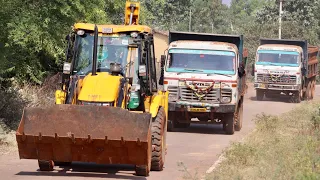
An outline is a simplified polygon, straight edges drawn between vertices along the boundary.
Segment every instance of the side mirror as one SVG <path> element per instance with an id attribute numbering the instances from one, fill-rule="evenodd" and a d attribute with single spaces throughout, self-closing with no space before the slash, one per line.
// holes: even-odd
<path id="1" fill-rule="evenodd" d="M 71 63 L 64 62 L 63 67 L 63 74 L 70 74 L 71 70 Z"/>
<path id="2" fill-rule="evenodd" d="M 127 77 L 127 80 L 130 85 L 132 85 L 133 81 L 133 77 Z"/>
<path id="3" fill-rule="evenodd" d="M 165 55 L 161 55 L 161 67 L 164 67 L 165 63 L 166 57 Z"/>
<path id="4" fill-rule="evenodd" d="M 165 55 L 161 55 L 161 72 L 159 80 L 159 85 L 164 85 L 164 69 L 166 57 Z"/>
<path id="5" fill-rule="evenodd" d="M 253 77 L 254 75 L 255 69 L 255 65 L 253 64 L 252 63 L 251 74 Z"/>

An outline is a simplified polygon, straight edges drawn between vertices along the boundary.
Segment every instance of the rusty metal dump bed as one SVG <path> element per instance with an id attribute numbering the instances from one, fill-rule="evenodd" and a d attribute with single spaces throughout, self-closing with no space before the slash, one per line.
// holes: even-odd
<path id="1" fill-rule="evenodd" d="M 140 114 L 131 112 L 120 108 L 96 106 L 64 105 L 55 105 L 54 107 L 48 108 L 25 108 L 23 114 L 16 136 L 18 144 L 19 155 L 21 159 L 29 159 L 50 160 L 64 162 L 80 161 L 83 162 L 93 162 L 101 164 L 124 164 L 147 165 L 151 157 L 151 114 L 147 113 Z"/>

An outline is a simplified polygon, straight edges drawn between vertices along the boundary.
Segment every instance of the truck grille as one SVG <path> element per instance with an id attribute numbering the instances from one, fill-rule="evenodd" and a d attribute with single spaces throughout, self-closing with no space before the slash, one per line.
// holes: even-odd
<path id="1" fill-rule="evenodd" d="M 168 86 L 169 96 L 174 97 L 178 97 L 179 100 L 193 102 L 200 102 L 198 98 L 193 92 L 192 90 L 186 87 Z M 232 97 L 232 89 L 212 89 L 203 99 L 201 102 L 208 103 L 220 103 L 220 98 L 223 97 Z"/>
<path id="2" fill-rule="evenodd" d="M 270 74 L 257 74 L 257 82 L 264 83 L 273 83 L 290 84 L 296 84 L 296 76 L 294 75 L 284 75 L 279 77 L 275 76 L 272 78 Z"/>
<path id="3" fill-rule="evenodd" d="M 187 88 L 188 87 L 179 87 L 180 93 L 180 99 L 184 101 L 199 101 L 198 97 L 194 94 L 192 90 Z M 204 102 L 217 103 L 220 101 L 220 90 L 218 89 L 212 89 L 203 99 Z"/>

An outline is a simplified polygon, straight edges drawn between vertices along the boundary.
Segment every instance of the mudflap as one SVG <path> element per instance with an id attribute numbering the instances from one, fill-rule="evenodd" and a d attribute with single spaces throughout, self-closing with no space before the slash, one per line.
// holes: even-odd
<path id="1" fill-rule="evenodd" d="M 150 166 L 151 158 L 151 126 L 152 118 L 150 113 L 135 113 L 124 109 L 113 107 L 70 105 L 58 105 L 48 108 L 25 108 L 23 114 L 20 124 L 16 133 L 16 137 L 20 159 L 28 159 L 51 160 L 61 162 L 70 162 L 74 161 L 87 162 L 92 162 L 102 164 L 130 164 L 139 166 L 144 165 Z"/>

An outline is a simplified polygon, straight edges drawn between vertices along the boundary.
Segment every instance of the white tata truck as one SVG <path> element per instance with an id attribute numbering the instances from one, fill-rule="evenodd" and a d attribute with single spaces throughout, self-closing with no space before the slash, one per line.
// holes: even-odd
<path id="1" fill-rule="evenodd" d="M 279 97 L 280 95 L 284 95 L 288 96 L 291 102 L 299 103 L 303 100 L 309 99 L 313 99 L 315 91 L 316 77 L 318 73 L 318 58 L 319 48 L 315 46 L 309 46 L 307 41 L 278 39 L 260 39 L 260 45 L 257 50 L 255 62 L 252 68 L 252 74 L 254 77 L 254 85 L 256 92 L 256 97 L 260 102 L 264 97 L 269 98 Z"/>
<path id="2" fill-rule="evenodd" d="M 176 32 L 169 32 L 169 46 L 166 55 L 161 56 L 162 62 L 165 62 L 164 73 L 164 88 L 169 91 L 169 109 L 168 130 L 173 132 L 177 128 L 186 128 L 190 126 L 190 123 L 196 123 L 205 124 L 214 123 L 223 124 L 223 128 L 226 134 L 234 134 L 234 131 L 240 131 L 242 126 L 244 93 L 246 92 L 246 74 L 247 52 L 243 47 L 243 36 L 229 35 L 221 35 L 201 33 Z"/>

